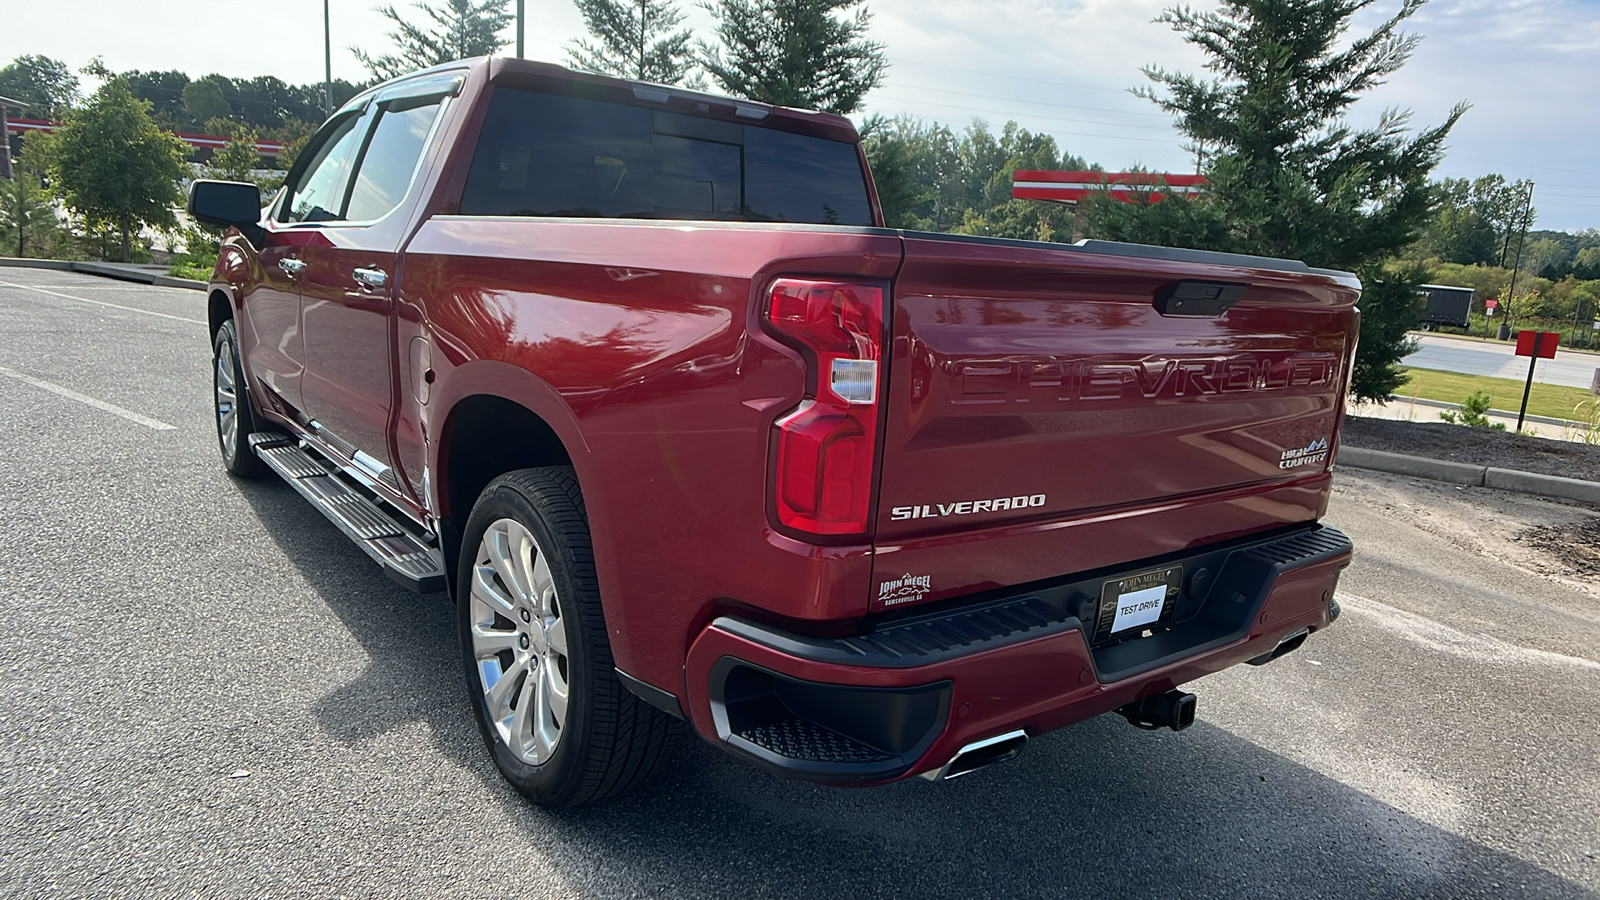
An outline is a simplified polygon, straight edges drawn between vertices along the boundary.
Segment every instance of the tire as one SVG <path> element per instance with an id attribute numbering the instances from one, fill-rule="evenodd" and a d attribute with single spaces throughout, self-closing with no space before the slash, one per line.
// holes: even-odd
<path id="1" fill-rule="evenodd" d="M 457 576 L 458 620 L 467 687 L 482 737 L 503 778 L 535 804 L 555 808 L 578 806 L 619 794 L 646 780 L 661 763 L 672 719 L 627 691 L 616 674 L 601 607 L 586 516 L 577 481 L 570 467 L 515 470 L 489 483 L 475 504 L 465 526 Z"/>
<path id="2" fill-rule="evenodd" d="M 255 430 L 255 419 L 239 361 L 237 332 L 233 319 L 227 319 L 218 329 L 213 342 L 213 378 L 215 417 L 219 447 L 226 470 L 236 477 L 249 479 L 264 472 L 264 465 L 249 447 L 248 438 Z"/>

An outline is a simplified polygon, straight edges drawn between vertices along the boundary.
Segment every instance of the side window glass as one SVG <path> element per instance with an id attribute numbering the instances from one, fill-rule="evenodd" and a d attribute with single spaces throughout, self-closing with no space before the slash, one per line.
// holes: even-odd
<path id="1" fill-rule="evenodd" d="M 397 208 L 409 189 L 441 102 L 436 98 L 408 108 L 403 100 L 382 109 L 355 178 L 344 218 L 354 222 L 372 221 Z"/>
<path id="2" fill-rule="evenodd" d="M 343 219 L 343 203 L 350 167 L 357 151 L 365 117 L 357 115 L 344 120 L 326 142 L 321 145 L 316 157 L 292 188 L 283 209 L 282 222 L 317 222 Z"/>

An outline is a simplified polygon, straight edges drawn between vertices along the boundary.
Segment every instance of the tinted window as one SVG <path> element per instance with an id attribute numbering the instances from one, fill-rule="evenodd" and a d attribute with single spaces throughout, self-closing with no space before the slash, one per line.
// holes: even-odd
<path id="1" fill-rule="evenodd" d="M 439 107 L 439 101 L 435 99 L 424 104 L 407 109 L 388 107 L 381 112 L 353 183 L 345 217 L 351 221 L 360 222 L 378 219 L 399 205 L 409 188 L 430 129 Z"/>
<path id="2" fill-rule="evenodd" d="M 672 219 L 707 219 L 872 225 L 864 178 L 856 149 L 851 144 L 645 108 L 500 88 L 494 93 L 464 190 L 460 212 L 471 215 L 581 216 Z"/>
<path id="3" fill-rule="evenodd" d="M 871 214 L 857 150 L 853 145 L 760 128 L 746 128 L 745 141 L 746 200 L 752 220 L 832 224 L 870 224 Z"/>
<path id="4" fill-rule="evenodd" d="M 293 222 L 313 222 L 343 219 L 343 202 L 350 166 L 359 146 L 359 140 L 365 129 L 356 127 L 365 120 L 362 116 L 352 115 L 336 124 L 328 139 L 320 145 L 314 158 L 286 199 L 282 221 Z"/>

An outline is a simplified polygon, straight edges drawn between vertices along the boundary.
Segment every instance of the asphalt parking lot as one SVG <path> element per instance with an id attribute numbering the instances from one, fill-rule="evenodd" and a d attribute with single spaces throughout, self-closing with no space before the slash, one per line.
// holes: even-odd
<path id="1" fill-rule="evenodd" d="M 55 272 L 0 268 L 0 865 L 0 893 L 13 896 L 808 897 L 1600 897 L 1600 585 L 1550 534 L 1600 534 L 1600 516 L 1568 504 L 1343 471 L 1328 520 L 1353 536 L 1359 556 L 1340 585 L 1345 617 L 1293 654 L 1264 668 L 1241 667 L 1195 684 L 1201 723 L 1181 734 L 1141 732 L 1108 717 L 1037 738 L 1019 760 L 955 782 L 845 791 L 775 780 L 681 733 L 668 771 L 645 791 L 602 807 L 555 814 L 529 806 L 503 784 L 481 750 L 461 680 L 448 601 L 404 593 L 283 483 L 232 481 L 216 462 L 202 294 Z"/>
<path id="2" fill-rule="evenodd" d="M 1418 350 L 1405 358 L 1404 364 L 1414 367 L 1511 379 L 1521 381 L 1527 378 L 1529 358 L 1516 356 L 1514 345 L 1429 334 L 1417 334 Z M 1562 344 L 1555 357 L 1536 361 L 1535 381 L 1546 384 L 1570 386 L 1587 389 L 1592 384 L 1595 370 L 1600 367 L 1600 355 L 1591 352 L 1573 350 Z"/>

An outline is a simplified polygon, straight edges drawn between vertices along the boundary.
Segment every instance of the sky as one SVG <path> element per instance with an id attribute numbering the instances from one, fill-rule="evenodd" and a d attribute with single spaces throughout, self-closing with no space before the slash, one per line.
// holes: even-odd
<path id="1" fill-rule="evenodd" d="M 1054 135 L 1061 149 L 1115 171 L 1139 165 L 1159 172 L 1193 171 L 1193 160 L 1166 115 L 1128 90 L 1145 82 L 1142 65 L 1198 73 L 1204 58 L 1167 27 L 1151 21 L 1173 0 L 869 0 L 873 38 L 885 44 L 891 65 L 884 85 L 867 97 L 866 112 L 910 115 L 959 127 L 980 116 L 996 128 L 1011 119 L 1030 130 Z M 1386 108 L 1410 109 L 1415 127 L 1437 124 L 1461 100 L 1473 106 L 1453 132 L 1438 176 L 1474 178 L 1491 172 L 1535 181 L 1536 227 L 1570 231 L 1600 227 L 1600 0 L 1431 0 L 1406 29 L 1424 38 L 1408 65 L 1353 107 L 1355 124 L 1370 124 Z M 179 68 L 193 77 L 215 72 L 231 77 L 274 75 L 292 83 L 320 82 L 323 74 L 323 2 L 309 0 L 0 0 L 0 64 L 23 54 L 45 54 L 77 68 L 99 55 L 111 70 Z M 329 0 L 335 78 L 364 79 L 351 47 L 384 52 L 392 25 L 375 11 L 375 0 Z M 527 57 L 564 64 L 570 42 L 586 33 L 572 0 L 525 0 Z M 1371 28 L 1396 9 L 1400 0 L 1380 0 L 1356 21 L 1356 29 Z M 709 39 L 712 20 L 694 4 L 679 0 L 691 26 Z"/>

